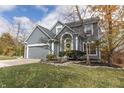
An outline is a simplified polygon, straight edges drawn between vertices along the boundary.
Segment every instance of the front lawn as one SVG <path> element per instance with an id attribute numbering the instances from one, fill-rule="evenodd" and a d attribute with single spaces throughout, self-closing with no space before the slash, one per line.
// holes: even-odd
<path id="1" fill-rule="evenodd" d="M 5 60 L 16 59 L 16 57 L 4 56 L 0 55 L 0 60 Z"/>
<path id="2" fill-rule="evenodd" d="M 55 66 L 46 64 L 38 63 L 34 63 L 36 64 L 32 64 L 17 66 L 13 67 L 1 68 L 0 71 L 0 87 L 53 87 L 51 88 L 58 87 L 79 87 L 77 88 L 84 87 L 124 87 L 124 70 L 111 69 L 107 68 L 91 68 L 85 67 L 81 65 L 72 64 L 68 66 Z"/>

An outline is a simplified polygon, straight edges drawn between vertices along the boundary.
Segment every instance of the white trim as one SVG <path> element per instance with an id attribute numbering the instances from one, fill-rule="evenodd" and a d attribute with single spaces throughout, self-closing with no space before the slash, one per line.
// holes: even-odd
<path id="1" fill-rule="evenodd" d="M 76 36 L 76 50 L 78 50 L 78 36 Z"/>
<path id="2" fill-rule="evenodd" d="M 93 23 L 91 26 L 92 30 L 91 28 L 92 32 L 92 36 L 94 32 L 93 25 Z"/>
<path id="3" fill-rule="evenodd" d="M 51 46 L 49 42 L 48 46 L 49 45 L 49 54 L 51 54 L 51 50 L 50 52 L 51 48 L 50 50 L 51 47 L 50 46 Z"/>
<path id="4" fill-rule="evenodd" d="M 88 25 L 87 23 L 88 28 L 90 28 L 91 32 L 91 36 L 92 36 L 94 32 L 93 25 L 93 24 Z M 87 33 L 87 28 L 85 24 L 84 27 L 84 32 Z"/>
<path id="5" fill-rule="evenodd" d="M 90 54 L 90 44 L 93 42 L 86 42 L 88 43 L 83 42 L 83 53 L 84 51 L 84 46 L 86 43 L 86 47 L 89 46 L 89 50 L 88 48 L 89 54 L 88 52 L 89 56 L 98 56 L 97 47 L 96 49 L 96 53 L 94 54 Z"/>
<path id="6" fill-rule="evenodd" d="M 55 35 L 54 39 L 55 38 L 62 32 L 65 27 L 66 27 L 73 32 L 74 32 L 69 26 L 65 25 L 64 25 L 60 32 L 56 35 Z"/>
<path id="7" fill-rule="evenodd" d="M 56 35 L 59 33 L 58 28 L 61 28 L 62 29 L 63 26 L 61 25 L 57 26 L 56 27 Z M 62 30 L 60 30 L 60 31 L 61 31 Z"/>
<path id="8" fill-rule="evenodd" d="M 49 44 L 45 44 L 43 43 L 41 44 L 30 44 L 26 45 L 26 57 L 28 60 L 29 56 L 29 47 L 41 46 L 45 46 Z"/>
<path id="9" fill-rule="evenodd" d="M 61 42 L 60 43 L 62 44 L 62 39 L 65 34 L 68 34 L 72 37 L 71 48 L 72 51 L 73 49 L 73 35 L 71 33 L 67 32 L 64 32 L 66 33 L 62 34 L 60 38 Z M 62 47 L 62 45 L 60 46 Z M 61 50 L 62 52 L 62 49 Z"/>
<path id="10" fill-rule="evenodd" d="M 47 35 L 50 39 L 52 39 L 45 31 L 38 26 L 38 27 L 40 30 L 41 31 Z"/>
<path id="11" fill-rule="evenodd" d="M 31 33 L 29 35 L 24 42 L 26 42 L 30 37 L 35 30 L 37 28 L 45 34 L 51 39 L 51 37 L 43 30 L 38 26 L 40 25 L 36 25 L 33 29 Z"/>
<path id="12" fill-rule="evenodd" d="M 96 47 L 96 54 L 91 54 L 89 53 L 90 56 L 98 56 L 97 49 Z"/>
<path id="13" fill-rule="evenodd" d="M 30 44 L 26 45 L 29 47 L 38 46 L 45 46 L 49 44 L 41 43 L 43 44 Z"/>
<path id="14" fill-rule="evenodd" d="M 29 52 L 29 48 L 27 44 L 26 47 L 26 51 L 27 49 L 26 54 L 26 58 L 28 59 Z"/>
<path id="15" fill-rule="evenodd" d="M 35 25 L 37 26 L 33 27 L 32 32 L 30 32 L 29 36 L 26 38 L 24 42 L 26 42 L 31 35 L 37 27 L 39 25 Z"/>
<path id="16" fill-rule="evenodd" d="M 54 42 L 52 42 L 52 54 L 54 54 Z"/>
<path id="17" fill-rule="evenodd" d="M 53 29 L 57 24 L 58 23 L 63 24 L 61 25 L 65 25 L 61 22 L 59 21 L 56 21 L 54 25 L 51 27 L 50 31 L 54 30 Z"/>
<path id="18" fill-rule="evenodd" d="M 62 38 L 60 38 L 60 43 L 59 48 L 60 46 L 60 51 L 62 51 Z"/>

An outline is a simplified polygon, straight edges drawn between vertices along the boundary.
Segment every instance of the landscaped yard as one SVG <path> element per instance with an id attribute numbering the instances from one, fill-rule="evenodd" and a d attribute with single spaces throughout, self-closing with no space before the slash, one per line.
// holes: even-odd
<path id="1" fill-rule="evenodd" d="M 81 65 L 73 64 L 71 64 L 67 66 L 57 66 L 46 64 L 39 63 L 35 63 L 33 64 L 23 65 L 19 66 L 3 68 L 0 69 L 0 87 L 54 87 L 52 88 L 57 87 L 124 87 L 124 70 L 119 69 L 101 68 L 93 68 L 85 67 Z"/>
<path id="2" fill-rule="evenodd" d="M 5 60 L 16 59 L 16 57 L 4 56 L 0 55 L 0 60 Z"/>

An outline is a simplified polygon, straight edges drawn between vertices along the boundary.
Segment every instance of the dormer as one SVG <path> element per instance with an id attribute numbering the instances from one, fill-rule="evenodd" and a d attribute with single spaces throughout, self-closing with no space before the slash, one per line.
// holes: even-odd
<path id="1" fill-rule="evenodd" d="M 56 25 L 56 35 L 60 32 L 63 26 L 62 25 L 58 25 L 57 27 Z"/>
<path id="2" fill-rule="evenodd" d="M 52 28 L 51 31 L 55 34 L 57 35 L 62 29 L 64 25 L 64 24 L 59 21 L 57 22 L 56 23 Z"/>

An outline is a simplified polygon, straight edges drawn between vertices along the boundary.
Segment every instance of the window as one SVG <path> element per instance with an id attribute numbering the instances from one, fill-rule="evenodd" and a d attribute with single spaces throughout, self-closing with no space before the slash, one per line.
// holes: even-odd
<path id="1" fill-rule="evenodd" d="M 57 34 L 61 31 L 62 27 L 62 25 L 60 25 L 56 27 L 56 34 Z"/>
<path id="2" fill-rule="evenodd" d="M 94 43 L 92 41 L 91 43 L 87 43 L 87 46 L 86 43 L 83 43 L 83 50 L 86 54 L 86 46 L 88 49 L 88 53 L 92 55 L 92 54 L 96 54 L 97 50 L 96 52 L 96 47 Z"/>
<path id="3" fill-rule="evenodd" d="M 72 50 L 71 49 L 71 40 L 72 39 L 69 38 L 65 39 L 64 44 L 64 51 Z"/>
<path id="4" fill-rule="evenodd" d="M 90 36 L 93 35 L 93 25 L 92 24 L 90 25 L 85 25 L 84 31 L 86 35 L 86 36 Z"/>
<path id="5" fill-rule="evenodd" d="M 90 54 L 96 54 L 96 45 L 95 47 L 94 43 L 90 43 Z"/>

